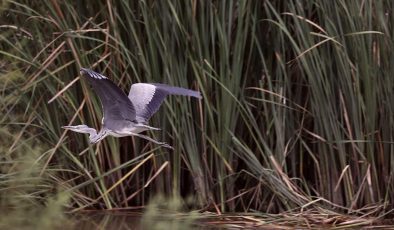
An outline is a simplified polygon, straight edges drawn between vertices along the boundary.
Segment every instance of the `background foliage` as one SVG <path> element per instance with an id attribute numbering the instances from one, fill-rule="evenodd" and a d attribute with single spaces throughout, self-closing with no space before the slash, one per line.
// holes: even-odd
<path id="1" fill-rule="evenodd" d="M 393 30 L 393 1 L 326 1 L 322 0 L 304 1 L 154 1 L 73 1 L 46 0 L 42 1 L 6 1 L 1 4 L 0 33 L 0 121 L 1 125 L 0 200 L 2 206 L 15 206 L 10 200 L 23 197 L 23 202 L 42 203 L 60 191 L 70 195 L 62 202 L 74 211 L 88 208 L 115 209 L 144 205 L 153 196 L 160 193 L 170 196 L 193 197 L 195 207 L 218 212 L 233 211 L 257 211 L 274 213 L 301 208 L 329 209 L 351 214 L 383 215 L 393 208 L 394 131 Z M 67 132 L 61 129 L 63 125 L 83 123 L 98 128 L 101 122 L 101 104 L 78 73 L 80 67 L 89 67 L 108 76 L 126 92 L 133 82 L 161 82 L 202 91 L 203 101 L 171 96 L 150 123 L 164 131 L 149 132 L 152 137 L 170 143 L 176 150 L 171 151 L 133 137 L 117 138 L 110 137 L 91 147 L 85 135 Z M 20 184 L 21 177 L 27 180 Z"/>

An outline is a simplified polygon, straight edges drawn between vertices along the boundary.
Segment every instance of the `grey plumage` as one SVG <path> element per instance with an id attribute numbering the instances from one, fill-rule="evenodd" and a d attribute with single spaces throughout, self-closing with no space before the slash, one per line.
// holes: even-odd
<path id="1" fill-rule="evenodd" d="M 85 125 L 71 126 L 63 126 L 63 128 L 77 132 L 90 134 L 89 138 L 91 143 L 96 143 L 108 135 L 119 137 L 126 136 L 137 136 L 169 148 L 172 148 L 165 143 L 156 141 L 147 136 L 138 133 L 147 130 L 158 130 L 160 129 L 148 126 L 147 123 L 153 114 L 157 112 L 167 95 L 179 95 L 195 97 L 201 99 L 201 94 L 197 91 L 156 83 L 137 83 L 132 85 L 128 96 L 110 80 L 106 77 L 89 69 L 83 68 L 80 71 L 81 75 L 85 76 L 100 99 L 103 109 L 103 127 L 97 135 L 96 130 Z"/>

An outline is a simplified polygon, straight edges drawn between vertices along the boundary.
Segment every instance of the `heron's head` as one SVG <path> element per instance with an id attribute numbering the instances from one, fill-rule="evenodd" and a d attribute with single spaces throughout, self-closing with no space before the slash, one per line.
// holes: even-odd
<path id="1" fill-rule="evenodd" d="M 70 130 L 75 132 L 84 133 L 90 133 L 88 134 L 96 133 L 96 130 L 87 126 L 88 125 L 78 125 L 74 126 L 62 126 L 63 129 Z"/>

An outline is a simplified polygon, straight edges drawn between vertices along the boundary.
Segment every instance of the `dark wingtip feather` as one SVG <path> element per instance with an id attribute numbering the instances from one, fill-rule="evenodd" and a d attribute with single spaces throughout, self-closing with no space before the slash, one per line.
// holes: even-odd
<path id="1" fill-rule="evenodd" d="M 92 78 L 101 80 L 102 79 L 107 79 L 107 77 L 92 70 L 87 68 L 81 68 L 80 70 L 80 74 L 83 76 L 87 76 Z"/>

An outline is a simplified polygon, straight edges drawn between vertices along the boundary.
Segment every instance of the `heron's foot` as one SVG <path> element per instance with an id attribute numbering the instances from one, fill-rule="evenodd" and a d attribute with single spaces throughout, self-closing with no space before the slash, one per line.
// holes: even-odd
<path id="1" fill-rule="evenodd" d="M 168 144 L 164 142 L 162 142 L 161 145 L 163 147 L 168 148 L 172 150 L 174 150 L 174 148 Z"/>

